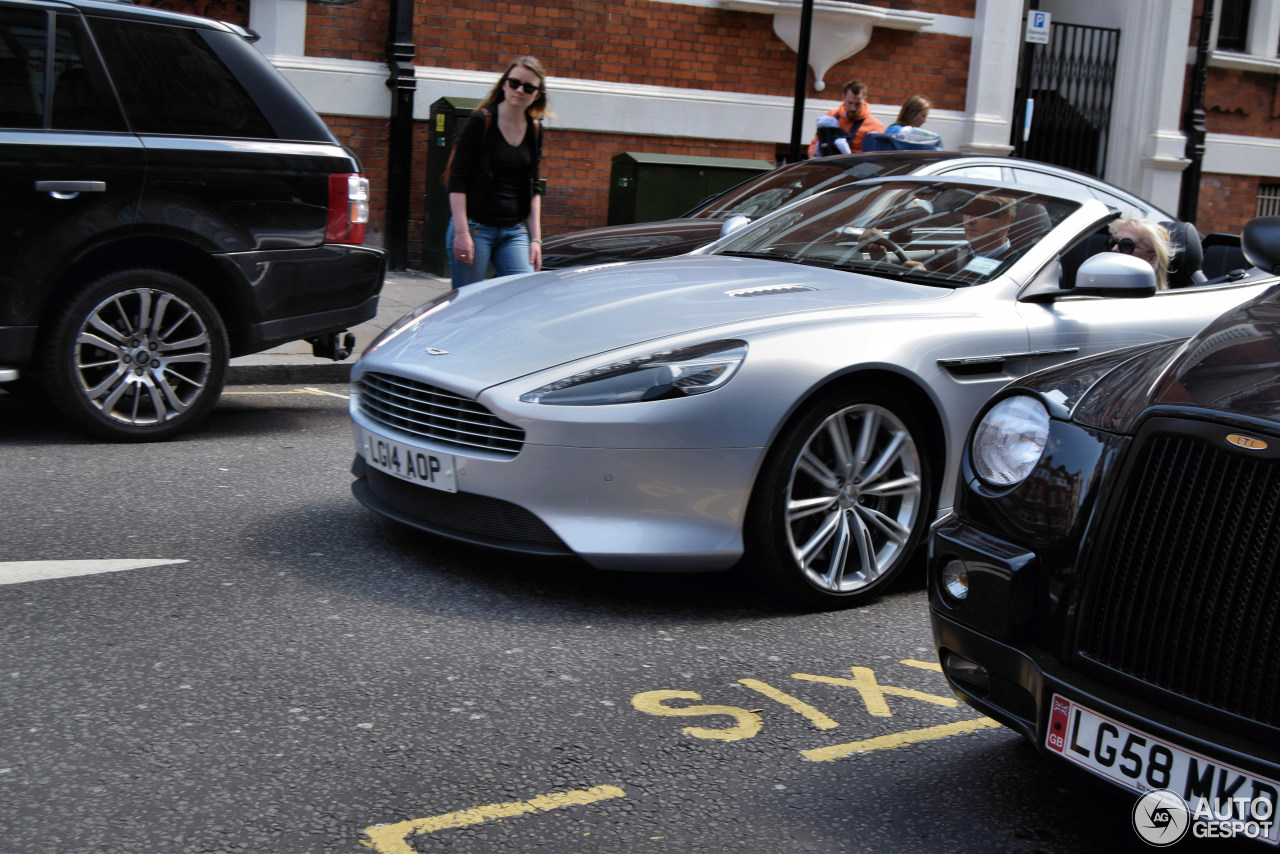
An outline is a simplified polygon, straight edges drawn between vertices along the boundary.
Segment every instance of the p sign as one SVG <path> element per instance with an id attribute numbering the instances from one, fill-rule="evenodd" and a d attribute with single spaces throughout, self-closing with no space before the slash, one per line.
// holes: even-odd
<path id="1" fill-rule="evenodd" d="M 1040 44 L 1049 44 L 1050 13 L 1036 10 L 1032 10 L 1028 12 L 1025 40 L 1027 43 Z"/>

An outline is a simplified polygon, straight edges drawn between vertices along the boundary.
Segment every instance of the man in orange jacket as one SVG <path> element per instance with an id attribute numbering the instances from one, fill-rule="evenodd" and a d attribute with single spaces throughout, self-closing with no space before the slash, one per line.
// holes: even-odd
<path id="1" fill-rule="evenodd" d="M 841 131 L 848 137 L 851 153 L 862 153 L 862 138 L 869 132 L 882 132 L 886 129 L 882 123 L 871 115 L 867 101 L 867 85 L 861 81 L 853 80 L 844 85 L 842 104 L 830 111 L 827 115 L 836 117 Z M 809 158 L 818 156 L 818 139 L 816 135 L 809 148 Z"/>

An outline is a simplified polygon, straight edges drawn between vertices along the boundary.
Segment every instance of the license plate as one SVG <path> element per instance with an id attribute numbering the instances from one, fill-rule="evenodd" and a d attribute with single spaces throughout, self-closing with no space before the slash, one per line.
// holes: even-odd
<path id="1" fill-rule="evenodd" d="M 1193 815 L 1216 808 L 1215 819 L 1221 820 L 1230 804 L 1235 806 L 1237 818 L 1249 819 L 1252 801 L 1263 799 L 1269 803 L 1269 817 L 1280 800 L 1280 783 L 1248 773 L 1228 764 L 1166 742 L 1092 711 L 1064 697 L 1054 695 L 1046 743 L 1048 749 L 1091 772 L 1139 793 L 1159 789 L 1169 789 L 1183 797 Z M 1274 845 L 1280 843 L 1280 823 L 1271 818 L 1260 839 Z"/>
<path id="2" fill-rule="evenodd" d="M 450 492 L 457 492 L 455 477 L 455 457 L 451 455 L 422 450 L 400 442 L 378 436 L 366 431 L 364 435 L 364 455 L 369 465 L 395 477 L 430 488 Z"/>

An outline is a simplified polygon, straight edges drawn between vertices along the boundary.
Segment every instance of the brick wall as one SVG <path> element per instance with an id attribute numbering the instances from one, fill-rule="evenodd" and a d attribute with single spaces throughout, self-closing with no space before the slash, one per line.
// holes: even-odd
<path id="1" fill-rule="evenodd" d="M 545 3 L 505 3 L 465 0 L 451 6 L 417 3 L 414 38 L 419 62 L 498 74 L 512 57 L 527 53 L 541 58 L 551 76 L 612 81 L 782 97 L 793 95 L 796 56 L 772 31 L 772 18 L 764 15 L 635 0 L 611 3 L 588 0 L 551 0 Z M 550 130 L 546 143 L 543 176 L 549 184 L 543 207 L 546 234 L 605 224 L 611 156 L 624 151 L 776 160 L 775 146 L 730 140 L 701 140 Z M 856 77 L 869 84 L 873 104 L 897 104 L 912 94 L 923 93 L 940 109 L 964 110 L 969 58 L 969 39 L 876 28 L 871 44 L 861 53 L 827 72 L 825 92 L 810 91 L 810 97 L 839 101 L 843 82 Z M 351 5 L 308 4 L 307 55 L 384 61 L 388 3 L 384 0 L 359 0 Z M 327 116 L 331 129 L 360 156 L 375 194 L 371 240 L 382 234 L 385 181 L 385 124 Z M 946 2 L 892 3 L 894 7 L 966 16 L 973 15 L 974 0 L 950 0 Z M 413 187 L 409 231 L 415 259 L 421 226 L 424 180 L 418 176 Z M 413 174 L 424 175 L 427 128 L 417 128 Z"/>
<path id="2" fill-rule="evenodd" d="M 1201 177 L 1201 191 L 1198 204 L 1197 230 L 1203 235 L 1214 232 L 1239 234 L 1245 223 L 1255 215 L 1259 183 L 1274 183 L 1274 179 L 1266 179 L 1257 177 L 1206 173 Z"/>
<path id="3" fill-rule="evenodd" d="M 1205 126 L 1209 133 L 1262 137 L 1272 139 L 1280 137 L 1280 79 L 1274 75 L 1227 69 L 1211 68 L 1206 82 L 1205 101 Z M 1197 228 L 1203 234 L 1213 232 L 1239 233 L 1245 222 L 1256 214 L 1258 185 L 1269 180 L 1255 176 L 1206 174 L 1202 176 L 1198 207 Z M 1185 91 L 1190 92 L 1189 81 Z"/>
<path id="4" fill-rule="evenodd" d="M 516 54 L 538 55 L 552 76 L 740 93 L 745 100 L 755 95 L 790 97 L 794 92 L 796 55 L 772 32 L 772 16 L 636 0 L 548 0 L 544 3 L 462 0 L 450 6 L 420 1 L 416 6 L 414 39 L 418 63 L 498 73 Z M 545 144 L 543 174 L 549 184 L 544 203 L 544 228 L 548 234 L 605 224 L 611 156 L 624 151 L 777 160 L 774 144 L 560 131 L 552 129 Z M 838 102 L 844 81 L 856 78 L 868 83 L 873 104 L 895 105 L 914 93 L 925 94 L 938 109 L 964 110 L 970 47 L 968 39 L 877 28 L 867 49 L 828 71 L 823 92 L 810 89 L 809 97 Z M 389 0 L 358 0 L 349 4 L 310 2 L 307 7 L 306 55 L 384 62 L 390 9 Z M 337 137 L 359 156 L 373 189 L 369 242 L 382 242 L 387 177 L 385 120 L 323 116 Z M 248 25 L 248 0 L 143 0 L 155 5 Z M 414 259 L 421 230 L 428 127 L 416 126 L 409 232 Z M 875 0 L 869 5 L 972 17 L 976 0 L 934 0 L 928 3 Z"/>
<path id="5" fill-rule="evenodd" d="M 140 0 L 141 5 L 150 6 L 166 10 L 201 16 L 231 23 L 248 28 L 249 0 Z"/>

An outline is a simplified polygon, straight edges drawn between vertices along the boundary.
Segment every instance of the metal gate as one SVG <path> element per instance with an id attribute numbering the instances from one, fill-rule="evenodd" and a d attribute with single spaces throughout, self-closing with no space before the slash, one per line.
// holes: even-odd
<path id="1" fill-rule="evenodd" d="M 1100 177 L 1105 171 L 1116 64 L 1120 31 L 1116 29 L 1055 23 L 1050 27 L 1050 42 L 1044 45 L 1024 44 L 1021 80 L 1016 101 L 1013 142 L 1016 155 L 1074 169 Z M 1027 108 L 1032 112 L 1028 129 L 1025 118 Z"/>

